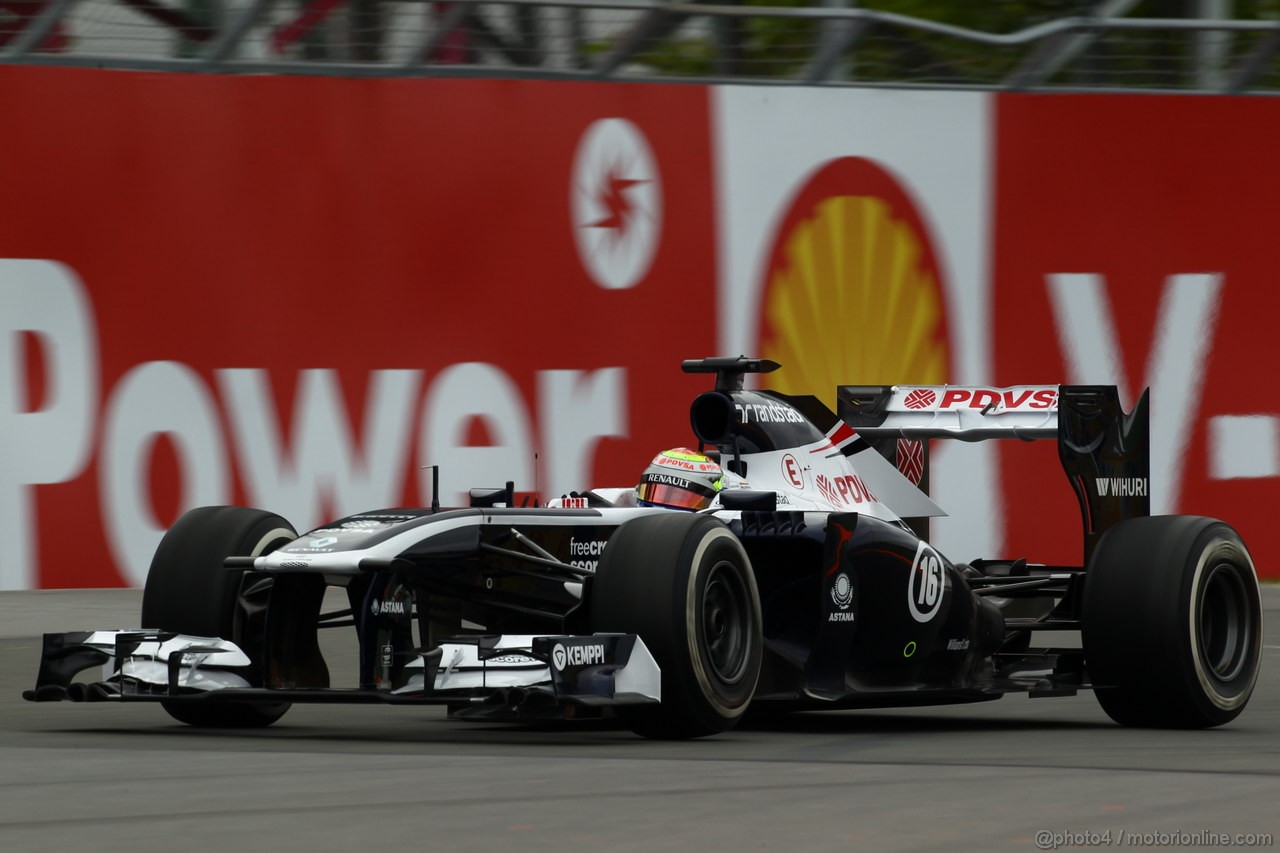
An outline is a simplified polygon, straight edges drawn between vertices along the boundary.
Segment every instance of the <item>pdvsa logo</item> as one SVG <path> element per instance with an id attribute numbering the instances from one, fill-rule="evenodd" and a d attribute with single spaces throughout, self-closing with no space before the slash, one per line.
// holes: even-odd
<path id="1" fill-rule="evenodd" d="M 848 506 L 870 502 L 877 502 L 877 498 L 870 490 L 859 475 L 840 475 L 829 477 L 824 474 L 819 474 L 816 478 L 816 485 L 819 492 L 828 502 L 841 506 Z"/>
<path id="2" fill-rule="evenodd" d="M 939 410 L 948 410 L 962 407 L 972 409 L 1006 411 L 1035 410 L 1048 410 L 1057 408 L 1058 392 L 1055 387 L 1016 387 L 1012 388 L 950 388 L 945 391 L 939 405 Z M 909 394 L 903 404 L 912 409 Z"/>
<path id="3" fill-rule="evenodd" d="M 913 484 L 919 486 L 923 477 L 924 467 L 924 443 L 919 440 L 904 438 L 898 438 L 896 449 L 896 458 L 898 470 Z"/>
<path id="4" fill-rule="evenodd" d="M 828 161 L 801 186 L 776 230 L 762 289 L 760 355 L 782 363 L 782 369 L 764 377 L 765 386 L 785 393 L 816 394 L 830 402 L 837 384 L 944 384 L 949 381 L 950 359 L 942 275 L 925 222 L 901 181 L 882 166 L 866 158 L 846 157 Z"/>
<path id="5" fill-rule="evenodd" d="M 905 407 L 912 410 L 919 410 L 933 405 L 937 398 L 936 393 L 929 389 L 915 389 L 908 394 L 904 400 Z"/>
<path id="6" fill-rule="evenodd" d="M 606 118 L 594 122 L 582 136 L 574 161 L 571 194 L 571 206 L 575 239 L 582 264 L 593 280 L 605 289 L 625 289 L 635 285 L 647 274 L 655 257 L 662 226 L 662 191 L 660 175 L 651 149 L 643 132 L 633 122 L 620 118 Z"/>

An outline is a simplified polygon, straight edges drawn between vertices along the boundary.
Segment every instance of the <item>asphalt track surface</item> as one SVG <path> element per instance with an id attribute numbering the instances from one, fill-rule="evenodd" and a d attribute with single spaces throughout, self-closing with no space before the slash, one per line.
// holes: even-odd
<path id="1" fill-rule="evenodd" d="M 0 851 L 573 850 L 1032 850 L 1050 847 L 1214 847 L 1208 834 L 1272 834 L 1271 850 L 1280 838 L 1280 586 L 1265 588 L 1266 634 L 1262 676 L 1249 708 L 1232 725 L 1209 731 L 1150 731 L 1112 725 L 1091 696 L 1032 700 L 1016 696 L 983 704 L 912 710 L 812 713 L 752 722 L 719 737 L 684 743 L 649 742 L 611 724 L 582 723 L 547 729 L 450 721 L 439 708 L 296 706 L 274 727 L 250 732 L 201 732 L 172 722 L 159 707 L 26 703 L 19 696 L 35 679 L 40 632 L 134 626 L 141 594 L 127 590 L 0 593 Z"/>

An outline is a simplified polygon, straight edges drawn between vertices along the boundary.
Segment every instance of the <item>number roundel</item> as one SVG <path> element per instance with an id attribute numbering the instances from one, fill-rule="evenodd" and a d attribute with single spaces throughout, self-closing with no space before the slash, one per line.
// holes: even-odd
<path id="1" fill-rule="evenodd" d="M 939 610 L 943 595 L 944 578 L 941 559 L 926 543 L 920 542 L 910 571 L 907 589 L 907 601 L 910 612 L 915 620 L 922 623 L 932 620 Z"/>

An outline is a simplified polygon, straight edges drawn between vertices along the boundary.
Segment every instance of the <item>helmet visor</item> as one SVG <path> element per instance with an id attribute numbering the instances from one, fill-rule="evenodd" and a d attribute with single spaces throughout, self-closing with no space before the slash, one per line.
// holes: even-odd
<path id="1" fill-rule="evenodd" d="M 687 488 L 661 483 L 648 482 L 640 484 L 636 490 L 637 496 L 642 502 L 695 511 L 703 509 L 710 505 L 713 496 L 709 494 L 700 494 Z"/>

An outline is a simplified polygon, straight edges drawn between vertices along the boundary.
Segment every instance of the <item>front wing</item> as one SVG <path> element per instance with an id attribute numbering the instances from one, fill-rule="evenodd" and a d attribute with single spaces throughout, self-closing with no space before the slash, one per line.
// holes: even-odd
<path id="1" fill-rule="evenodd" d="M 476 636 L 452 638 L 433 650 L 418 650 L 404 668 L 404 684 L 362 688 L 255 687 L 256 667 L 245 652 L 230 641 L 157 631 L 135 630 L 45 634 L 36 687 L 23 693 L 28 701 L 127 702 L 383 703 L 388 704 L 449 705 L 458 715 L 504 718 L 559 718 L 577 716 L 577 709 L 599 709 L 610 706 L 651 704 L 661 701 L 660 669 L 642 640 L 634 634 Z M 75 680 L 79 674 L 100 667 L 101 680 Z"/>

